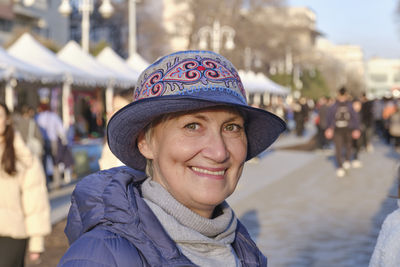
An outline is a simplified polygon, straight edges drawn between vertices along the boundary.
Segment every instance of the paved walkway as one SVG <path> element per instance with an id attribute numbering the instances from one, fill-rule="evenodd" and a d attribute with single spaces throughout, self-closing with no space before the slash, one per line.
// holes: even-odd
<path id="1" fill-rule="evenodd" d="M 361 157 L 364 167 L 360 169 L 351 169 L 345 178 L 336 178 L 333 157 L 321 152 L 303 152 L 275 151 L 266 155 L 256 164 L 248 164 L 236 191 L 228 200 L 232 204 L 237 215 L 248 228 L 250 233 L 269 260 L 269 267 L 306 266 L 367 266 L 382 222 L 386 215 L 396 208 L 396 200 L 387 197 L 391 194 L 395 196 L 397 183 L 395 179 L 399 160 L 399 156 L 391 148 L 376 141 L 374 153 L 362 153 Z"/>

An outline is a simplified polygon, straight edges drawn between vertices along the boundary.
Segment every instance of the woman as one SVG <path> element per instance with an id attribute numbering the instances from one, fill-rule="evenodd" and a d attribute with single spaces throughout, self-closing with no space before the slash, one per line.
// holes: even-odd
<path id="1" fill-rule="evenodd" d="M 11 267 L 24 266 L 24 260 L 26 248 L 28 241 L 29 260 L 38 262 L 40 255 L 44 250 L 44 235 L 50 233 L 50 210 L 47 195 L 44 172 L 38 158 L 33 155 L 23 141 L 19 133 L 14 133 L 13 127 L 9 111 L 4 104 L 0 104 L 0 153 L 1 157 L 0 168 L 0 186 L 1 190 L 0 197 L 0 267 Z"/>
<path id="2" fill-rule="evenodd" d="M 256 246 L 225 200 L 234 191 L 243 169 L 244 163 L 264 150 L 285 130 L 285 123 L 274 114 L 247 106 L 245 92 L 237 72 L 231 63 L 220 55 L 206 51 L 184 51 L 165 56 L 148 67 L 140 76 L 134 94 L 134 101 L 116 113 L 108 123 L 108 140 L 111 151 L 128 167 L 119 167 L 93 174 L 84 179 L 78 184 L 72 197 L 72 205 L 69 215 L 66 230 L 71 246 L 60 262 L 60 266 L 93 266 L 97 264 L 106 266 L 266 266 L 266 259 Z M 146 171 L 145 175 L 134 170 Z"/>

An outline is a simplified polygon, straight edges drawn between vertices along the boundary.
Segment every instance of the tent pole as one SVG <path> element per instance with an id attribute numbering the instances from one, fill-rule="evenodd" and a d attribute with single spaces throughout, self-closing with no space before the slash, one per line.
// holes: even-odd
<path id="1" fill-rule="evenodd" d="M 5 89 L 5 99 L 6 105 L 10 112 L 13 112 L 14 110 L 14 89 L 17 83 L 17 81 L 13 78 L 7 81 Z"/>
<path id="2" fill-rule="evenodd" d="M 71 83 L 72 79 L 69 77 L 64 81 L 63 85 L 62 94 L 62 111 L 63 125 L 66 130 L 69 128 L 71 119 L 70 114 L 69 99 L 71 92 Z"/>
<path id="3" fill-rule="evenodd" d="M 112 85 L 112 82 L 110 82 L 107 87 L 106 89 L 105 96 L 106 112 L 107 116 L 110 116 L 112 114 L 113 110 L 112 105 L 114 93 L 114 89 Z"/>

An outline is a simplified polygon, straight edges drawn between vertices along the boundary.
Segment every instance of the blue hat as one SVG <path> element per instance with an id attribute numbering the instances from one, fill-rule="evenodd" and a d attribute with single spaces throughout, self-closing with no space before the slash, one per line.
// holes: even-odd
<path id="1" fill-rule="evenodd" d="M 246 115 L 246 131 L 248 143 L 247 160 L 257 155 L 271 145 L 286 128 L 285 122 L 275 115 L 261 109 L 251 107 L 247 104 L 245 90 L 238 74 L 232 63 L 222 56 L 211 51 L 182 51 L 165 56 L 156 61 L 140 74 L 134 93 L 134 101 L 121 109 L 110 119 L 107 130 L 108 142 L 111 151 L 126 165 L 138 170 L 145 170 L 146 160 L 137 147 L 137 136 L 150 122 L 161 115 L 184 111 L 189 111 L 218 106 L 232 106 L 240 110 Z"/>

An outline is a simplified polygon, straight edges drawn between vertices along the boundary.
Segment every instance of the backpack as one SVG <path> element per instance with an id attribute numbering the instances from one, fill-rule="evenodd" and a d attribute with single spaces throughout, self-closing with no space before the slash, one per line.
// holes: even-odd
<path id="1" fill-rule="evenodd" d="M 344 128 L 349 127 L 351 115 L 348 104 L 346 103 L 339 103 L 335 115 L 335 126 L 338 128 Z"/>

